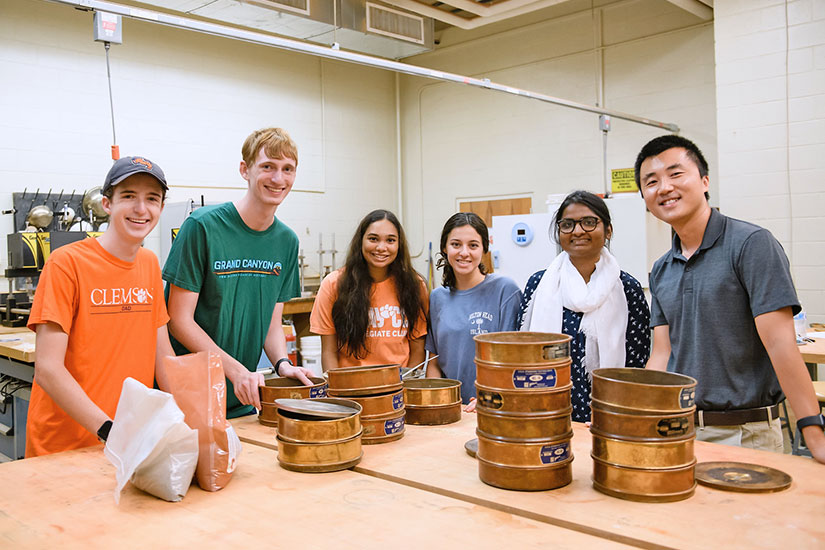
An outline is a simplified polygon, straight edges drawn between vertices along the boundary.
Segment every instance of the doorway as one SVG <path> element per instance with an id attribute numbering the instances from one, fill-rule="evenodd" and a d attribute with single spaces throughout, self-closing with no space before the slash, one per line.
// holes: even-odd
<path id="1" fill-rule="evenodd" d="M 477 214 L 483 219 L 489 230 L 492 225 L 492 217 L 496 216 L 526 214 L 532 213 L 532 196 L 515 198 L 488 200 L 467 200 L 459 203 L 459 211 L 464 212 L 471 212 Z M 493 267 L 490 252 L 488 252 L 484 254 L 482 261 L 486 268 L 488 273 L 493 273 Z"/>

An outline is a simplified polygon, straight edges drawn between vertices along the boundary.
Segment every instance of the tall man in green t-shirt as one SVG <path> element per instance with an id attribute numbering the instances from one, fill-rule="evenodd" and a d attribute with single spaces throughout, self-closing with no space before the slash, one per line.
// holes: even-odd
<path id="1" fill-rule="evenodd" d="M 282 326 L 283 302 L 299 295 L 298 262 L 298 237 L 274 215 L 292 188 L 298 164 L 297 148 L 287 133 L 279 128 L 267 128 L 252 133 L 243 143 L 239 174 L 248 182 L 248 190 L 239 201 L 198 209 L 185 221 L 172 246 L 162 274 L 167 284 L 167 305 L 172 343 L 177 354 L 209 350 L 220 354 L 228 381 L 227 416 L 232 418 L 253 412 L 252 407 L 260 408 L 258 386 L 263 384 L 263 376 L 255 372 L 262 348 L 280 376 L 296 378 L 308 386 L 311 371 L 293 366 L 287 357 L 286 344 Z"/>

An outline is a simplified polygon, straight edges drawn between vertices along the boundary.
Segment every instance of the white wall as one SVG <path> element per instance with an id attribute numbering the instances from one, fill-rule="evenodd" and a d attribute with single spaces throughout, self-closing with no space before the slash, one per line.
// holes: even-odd
<path id="1" fill-rule="evenodd" d="M 295 189 L 277 214 L 298 233 L 313 268 L 317 262 L 318 231 L 325 233 L 325 245 L 334 230 L 338 249 L 343 251 L 359 219 L 372 208 L 397 209 L 396 174 L 395 76 L 391 73 L 240 42 L 124 19 L 123 45 L 113 45 L 110 53 L 118 144 L 122 155 L 141 154 L 155 161 L 164 169 L 171 187 L 168 201 L 183 201 L 204 195 L 207 202 L 240 198 L 247 183 L 237 174 L 242 142 L 252 130 L 269 125 L 287 128 L 299 146 L 299 166 Z M 54 189 L 79 192 L 101 184 L 110 164 L 111 127 L 103 45 L 92 40 L 92 14 L 37 0 L 4 0 L 0 5 L 0 209 L 11 208 L 11 192 Z M 0 235 L 13 231 L 11 216 L 0 217 Z M 0 240 L 0 269 L 6 268 L 5 237 Z M 159 251 L 157 231 L 146 242 L 147 247 Z"/>
<path id="2" fill-rule="evenodd" d="M 716 161 L 713 23 L 706 23 L 666 2 L 655 0 L 628 0 L 610 3 L 591 12 L 589 2 L 573 2 L 588 9 L 547 20 L 542 12 L 491 27 L 487 36 L 450 29 L 441 34 L 441 49 L 410 59 L 417 64 L 478 77 L 591 105 L 598 102 L 600 77 L 603 71 L 604 107 L 677 124 L 682 134 L 694 140 L 705 151 L 715 175 Z M 577 188 L 603 192 L 602 137 L 598 127 L 598 116 L 543 103 L 452 84 L 445 84 L 402 76 L 403 166 L 408 234 L 413 238 L 412 249 L 423 249 L 430 240 L 437 246 L 442 224 L 456 209 L 456 199 L 527 193 L 532 194 L 534 212 L 544 212 L 548 193 L 565 193 Z M 639 149 L 648 140 L 666 131 L 614 119 L 608 142 L 608 169 L 632 167 Z M 712 190 L 713 201 L 719 190 Z"/>
<path id="3" fill-rule="evenodd" d="M 715 23 L 704 22 L 667 2 L 656 0 L 597 0 L 593 11 L 588 0 L 572 0 L 552 8 L 468 32 L 450 28 L 440 33 L 440 48 L 408 62 L 480 77 L 594 105 L 602 93 L 605 107 L 675 123 L 703 149 L 711 165 L 711 201 L 726 213 L 769 226 L 789 251 L 800 296 L 812 320 L 825 321 L 825 241 L 822 236 L 825 183 L 825 0 L 788 1 L 788 25 L 782 0 L 717 0 Z M 231 200 L 243 194 L 244 184 L 237 173 L 240 144 L 252 129 L 275 124 L 287 128 L 299 144 L 301 161 L 296 189 L 278 214 L 295 229 L 313 266 L 319 233 L 335 232 L 342 252 L 359 217 L 375 207 L 396 208 L 395 76 L 390 73 L 125 19 L 123 45 L 112 46 L 111 56 L 118 139 L 123 154 L 144 154 L 164 167 L 172 185 L 169 200 L 180 201 L 205 195 L 207 201 Z M 531 194 L 535 211 L 544 210 L 545 195 L 580 188 L 602 191 L 602 145 L 595 115 L 471 88 L 401 76 L 403 216 L 413 252 L 425 251 L 460 199 Z M 0 5 L 0 210 L 11 207 L 11 193 L 24 189 L 82 190 L 100 184 L 110 162 L 111 133 L 103 47 L 91 39 L 92 14 L 37 0 L 4 0 Z M 608 168 L 631 167 L 640 145 L 663 131 L 614 119 L 608 145 Z M 11 217 L 0 217 L 0 234 L 12 231 Z M 0 269 L 6 265 L 5 240 L 0 238 Z M 146 244 L 158 250 L 156 234 Z M 424 272 L 423 257 L 415 265 Z"/>
<path id="4" fill-rule="evenodd" d="M 825 0 L 754 0 L 750 1 L 716 0 L 715 5 L 716 70 L 718 118 L 719 174 L 722 181 L 720 204 L 723 212 L 767 227 L 782 243 L 791 260 L 797 291 L 810 321 L 825 322 L 825 168 Z"/>

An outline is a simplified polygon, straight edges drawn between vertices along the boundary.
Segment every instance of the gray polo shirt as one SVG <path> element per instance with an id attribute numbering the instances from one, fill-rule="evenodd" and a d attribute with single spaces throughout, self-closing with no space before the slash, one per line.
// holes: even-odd
<path id="1" fill-rule="evenodd" d="M 652 296 L 651 327 L 668 324 L 671 344 L 668 370 L 697 378 L 696 404 L 700 410 L 730 410 L 769 406 L 782 400 L 782 392 L 768 355 L 757 332 L 754 320 L 756 316 L 790 306 L 795 314 L 801 310 L 789 270 L 789 263 L 782 247 L 769 231 L 753 224 L 727 217 L 713 209 L 700 248 L 689 260 L 682 256 L 679 236 L 674 236 L 672 248 L 654 264 L 650 278 L 650 288 Z"/>

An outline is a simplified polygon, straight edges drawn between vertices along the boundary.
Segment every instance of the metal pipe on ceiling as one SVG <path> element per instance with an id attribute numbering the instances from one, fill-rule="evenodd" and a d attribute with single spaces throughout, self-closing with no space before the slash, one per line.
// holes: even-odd
<path id="1" fill-rule="evenodd" d="M 480 79 L 447 72 L 430 69 L 396 61 L 338 49 L 335 45 L 331 47 L 323 46 L 198 20 L 151 11 L 99 0 L 49 0 L 57 3 L 69 5 L 78 9 L 102 11 L 147 22 L 214 35 L 306 54 L 393 71 L 404 74 L 472 86 L 574 109 L 664 129 L 675 133 L 680 131 L 678 125 L 576 102 L 493 82 L 488 79 Z"/>

